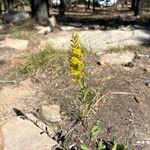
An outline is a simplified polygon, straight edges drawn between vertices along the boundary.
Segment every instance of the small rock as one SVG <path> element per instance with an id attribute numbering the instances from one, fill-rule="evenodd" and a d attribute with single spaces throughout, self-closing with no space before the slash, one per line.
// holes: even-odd
<path id="1" fill-rule="evenodd" d="M 64 31 L 69 31 L 78 30 L 80 29 L 72 26 L 61 26 L 61 30 Z"/>
<path id="2" fill-rule="evenodd" d="M 89 27 L 88 26 L 84 26 L 83 29 L 84 30 L 88 31 L 89 29 Z"/>
<path id="3" fill-rule="evenodd" d="M 124 65 L 129 63 L 133 61 L 135 54 L 131 52 L 127 51 L 123 52 L 113 53 L 109 53 L 103 54 L 100 56 L 102 66 L 104 64 L 119 65 Z"/>
<path id="4" fill-rule="evenodd" d="M 39 112 L 41 118 L 49 122 L 61 122 L 61 121 L 60 106 L 56 105 L 54 105 L 42 104 L 40 107 L 38 112 Z"/>
<path id="5" fill-rule="evenodd" d="M 135 95 L 134 97 L 134 101 L 137 103 L 139 103 L 139 97 L 138 99 Z"/>
<path id="6" fill-rule="evenodd" d="M 139 56 L 138 52 L 135 52 L 135 56 L 134 59 L 140 59 L 140 54 Z"/>
<path id="7" fill-rule="evenodd" d="M 3 150 L 39 150 L 50 149 L 54 146 L 57 145 L 57 142 L 52 139 L 45 133 L 32 122 L 26 119 L 23 119 L 19 117 L 16 117 L 12 119 L 3 124 L 0 128 L 0 149 Z"/>
<path id="8" fill-rule="evenodd" d="M 147 82 L 144 84 L 148 87 L 150 87 L 150 82 Z"/>
<path id="9" fill-rule="evenodd" d="M 49 27 L 51 26 L 45 26 L 47 27 L 41 26 L 36 26 L 35 28 L 37 29 L 39 34 L 41 34 L 46 35 L 46 34 L 51 32 L 53 30 Z"/>
<path id="10" fill-rule="evenodd" d="M 98 25 L 92 25 L 88 27 L 90 28 L 88 29 L 95 30 L 99 30 L 100 28 L 100 26 Z"/>
<path id="11" fill-rule="evenodd" d="M 57 23 L 56 20 L 55 16 L 53 16 L 48 19 L 48 20 L 50 24 L 50 26 L 55 27 Z"/>
<path id="12" fill-rule="evenodd" d="M 126 67 L 133 68 L 134 67 L 134 63 L 132 62 L 130 62 L 124 65 Z"/>
<path id="13" fill-rule="evenodd" d="M 139 66 L 141 67 L 143 71 L 149 73 L 150 71 L 150 65 L 143 65 Z"/>
<path id="14" fill-rule="evenodd" d="M 0 30 L 3 30 L 3 26 L 1 24 L 0 26 Z"/>

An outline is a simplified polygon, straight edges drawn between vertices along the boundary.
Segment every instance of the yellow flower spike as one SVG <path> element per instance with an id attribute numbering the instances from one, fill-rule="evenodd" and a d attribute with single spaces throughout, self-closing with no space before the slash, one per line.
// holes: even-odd
<path id="1" fill-rule="evenodd" d="M 82 59 L 83 55 L 83 53 L 80 47 L 81 47 L 80 44 L 79 36 L 77 34 L 73 34 L 71 40 L 71 52 L 69 60 L 70 68 L 71 69 L 69 69 L 72 76 L 72 81 L 78 82 L 82 79 L 84 74 L 83 71 L 84 63 Z"/>

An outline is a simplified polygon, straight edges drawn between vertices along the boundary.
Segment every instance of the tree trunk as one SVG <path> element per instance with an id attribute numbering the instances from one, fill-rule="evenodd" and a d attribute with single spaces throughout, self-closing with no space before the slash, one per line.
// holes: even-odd
<path id="1" fill-rule="evenodd" d="M 2 2 L 0 0 L 0 17 L 2 14 Z"/>
<path id="2" fill-rule="evenodd" d="M 135 16 L 139 16 L 141 13 L 143 8 L 144 2 L 144 0 L 137 0 L 136 5 L 134 10 L 134 14 Z"/>
<path id="3" fill-rule="evenodd" d="M 93 0 L 93 12 L 95 12 L 95 0 Z"/>
<path id="4" fill-rule="evenodd" d="M 7 0 L 3 0 L 5 12 L 7 11 Z"/>
<path id="5" fill-rule="evenodd" d="M 62 17 L 65 15 L 65 4 L 64 0 L 60 0 L 59 11 L 59 16 Z"/>
<path id="6" fill-rule="evenodd" d="M 132 0 L 131 6 L 131 10 L 134 10 L 136 5 L 136 0 Z"/>
<path id="7" fill-rule="evenodd" d="M 90 0 L 88 0 L 88 9 L 90 9 Z"/>
<path id="8" fill-rule="evenodd" d="M 49 4 L 48 0 L 30 0 L 31 8 L 31 13 L 33 18 L 39 23 L 43 25 L 47 24 L 48 23 L 49 11 Z"/>
<path id="9" fill-rule="evenodd" d="M 87 8 L 87 4 L 86 0 L 82 1 L 84 2 L 85 10 L 86 12 Z"/>
<path id="10" fill-rule="evenodd" d="M 10 10 L 14 10 L 14 0 L 7 0 L 8 4 L 8 9 Z"/>

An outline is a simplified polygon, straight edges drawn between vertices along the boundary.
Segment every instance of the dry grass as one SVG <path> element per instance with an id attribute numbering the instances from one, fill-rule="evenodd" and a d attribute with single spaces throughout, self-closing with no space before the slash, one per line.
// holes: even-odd
<path id="1" fill-rule="evenodd" d="M 13 38 L 18 39 L 29 40 L 33 37 L 32 34 L 33 36 L 33 31 L 30 31 L 17 29 L 17 27 L 12 27 L 14 28 L 10 28 L 10 33 L 12 37 Z"/>
<path id="2" fill-rule="evenodd" d="M 26 61 L 24 65 L 23 63 L 23 65 L 19 67 L 19 72 L 22 74 L 30 74 L 37 71 L 37 70 L 47 66 L 49 63 L 51 66 L 51 68 L 56 68 L 63 63 L 64 59 L 65 53 L 61 52 L 58 50 L 52 47 L 48 44 L 46 44 L 45 48 L 39 52 L 35 54 L 32 54 L 30 57 L 26 58 Z"/>

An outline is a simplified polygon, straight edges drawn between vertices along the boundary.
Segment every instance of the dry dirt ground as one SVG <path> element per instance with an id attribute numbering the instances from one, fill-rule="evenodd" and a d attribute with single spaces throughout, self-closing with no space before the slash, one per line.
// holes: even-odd
<path id="1" fill-rule="evenodd" d="M 1 83 L 0 98 L 0 121 L 1 123 L 15 116 L 12 108 L 16 108 L 24 112 L 35 112 L 41 102 L 45 101 L 51 104 L 60 104 L 63 117 L 63 123 L 61 124 L 61 128 L 64 133 L 69 132 L 64 140 L 64 146 L 68 148 L 68 146 L 75 145 L 78 147 L 81 142 L 90 144 L 89 137 L 89 131 L 94 122 L 98 121 L 102 126 L 102 131 L 98 138 L 102 138 L 106 140 L 112 140 L 115 136 L 116 141 L 127 145 L 133 147 L 138 150 L 149 150 L 150 132 L 150 113 L 149 109 L 150 105 L 149 101 L 150 97 L 150 59 L 146 58 L 135 59 L 134 66 L 108 65 L 100 66 L 98 62 L 99 56 L 89 53 L 85 60 L 86 64 L 87 83 L 95 90 L 96 94 L 95 98 L 97 101 L 92 108 L 88 121 L 89 125 L 86 131 L 79 122 L 75 123 L 76 118 L 73 113 L 76 113 L 76 106 L 75 99 L 77 98 L 78 88 L 70 82 L 66 64 L 62 65 L 63 66 L 51 70 L 51 64 L 40 70 L 30 77 L 23 78 L 19 77 L 15 69 L 13 70 L 7 70 L 7 64 L 1 64 L 1 80 L 10 81 L 14 81 L 14 83 Z M 141 51 L 141 53 L 149 54 L 149 48 L 145 51 Z"/>
<path id="2" fill-rule="evenodd" d="M 90 129 L 94 122 L 98 121 L 102 126 L 102 131 L 99 137 L 105 139 L 106 141 L 114 138 L 120 143 L 124 143 L 130 147 L 134 148 L 138 150 L 149 150 L 150 130 L 150 122 L 149 118 L 150 114 L 149 108 L 150 104 L 149 100 L 150 96 L 150 86 L 149 88 L 150 76 L 149 71 L 150 59 L 146 58 L 134 61 L 134 66 L 130 66 L 113 65 L 115 66 L 106 65 L 102 66 L 98 65 L 96 60 L 97 56 L 89 55 L 86 59 L 86 66 L 87 82 L 96 92 L 95 98 L 97 101 L 92 108 L 90 113 L 88 122 L 90 127 L 86 130 L 82 127 L 80 123 L 74 123 L 74 120 L 76 120 L 74 113 L 76 113 L 76 93 L 77 89 L 68 81 L 68 75 L 62 68 L 57 71 L 58 76 L 52 79 L 52 72 L 42 72 L 42 74 L 46 74 L 44 80 L 45 80 L 43 88 L 45 94 L 47 94 L 50 103 L 56 103 L 60 105 L 63 113 L 67 114 L 67 116 L 63 121 L 62 130 L 68 132 L 69 132 L 64 142 L 65 146 L 67 147 L 72 144 L 75 145 L 79 145 L 79 143 L 88 143 L 90 146 L 89 133 Z M 38 74 L 37 78 L 40 79 L 40 76 Z M 91 149 L 95 149 L 92 146 Z M 149 53 L 149 51 L 145 53 Z M 149 67 L 146 69 L 145 67 Z"/>
<path id="3" fill-rule="evenodd" d="M 78 87 L 71 82 L 67 67 L 67 60 L 68 54 L 64 52 L 61 52 L 61 56 L 59 60 L 56 64 L 52 63 L 48 64 L 32 74 L 28 76 L 23 76 L 18 73 L 18 64 L 24 64 L 24 56 L 29 55 L 32 51 L 36 52 L 37 44 L 32 45 L 36 41 L 30 39 L 29 47 L 24 51 L 16 55 L 10 60 L 0 60 L 0 124 L 7 120 L 14 117 L 15 115 L 12 108 L 16 108 L 24 112 L 29 112 L 33 113 L 37 111 L 38 106 L 45 101 L 50 104 L 60 104 L 63 123 L 59 125 L 60 129 L 59 133 L 66 134 L 59 139 L 62 141 L 62 146 L 68 149 L 79 149 L 79 145 L 82 143 L 90 144 L 91 150 L 94 150 L 89 139 L 89 132 L 92 126 L 95 122 L 99 122 L 102 127 L 101 133 L 99 134 L 98 138 L 106 141 L 114 139 L 119 143 L 122 143 L 136 150 L 150 150 L 150 83 L 150 57 L 146 57 L 150 55 L 150 47 L 135 48 L 131 49 L 131 48 L 125 49 L 127 50 L 137 52 L 143 55 L 139 58 L 135 58 L 133 62 L 125 65 L 100 65 L 100 56 L 89 52 L 86 53 L 85 58 L 85 76 L 87 84 L 90 85 L 95 94 L 94 100 L 96 100 L 90 111 L 88 122 L 88 126 L 85 130 L 75 115 L 77 107 L 76 101 L 78 93 Z M 5 51 L 5 48 L 1 48 L 0 51 Z M 44 39 L 42 35 L 40 39 Z"/>

